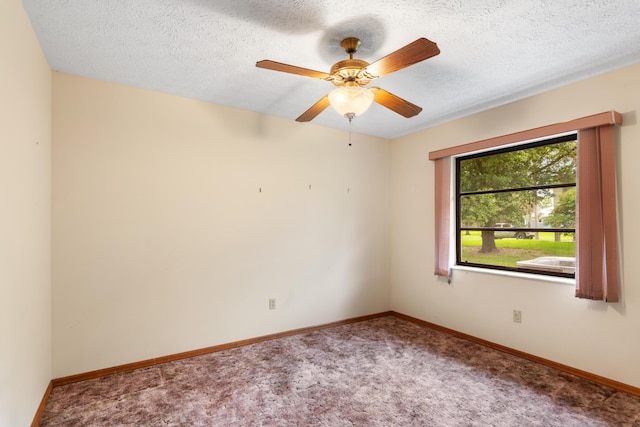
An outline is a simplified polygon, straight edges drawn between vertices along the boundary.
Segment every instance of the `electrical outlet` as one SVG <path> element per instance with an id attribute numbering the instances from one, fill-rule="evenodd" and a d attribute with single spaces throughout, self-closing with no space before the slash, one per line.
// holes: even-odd
<path id="1" fill-rule="evenodd" d="M 276 309 L 276 299 L 274 298 L 270 298 L 269 301 L 269 309 L 272 310 Z"/>
<path id="2" fill-rule="evenodd" d="M 513 310 L 513 322 L 520 323 L 522 322 L 522 314 L 520 310 Z"/>

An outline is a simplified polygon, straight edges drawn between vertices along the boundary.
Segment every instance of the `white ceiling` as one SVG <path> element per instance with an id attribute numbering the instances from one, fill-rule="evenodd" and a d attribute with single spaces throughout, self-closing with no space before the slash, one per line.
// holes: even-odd
<path id="1" fill-rule="evenodd" d="M 335 87 L 327 81 L 255 68 L 256 61 L 268 59 L 328 73 L 332 64 L 347 57 L 338 43 L 347 36 L 359 37 L 363 43 L 355 57 L 372 62 L 423 36 L 437 43 L 442 54 L 376 80 L 374 84 L 424 108 L 420 115 L 407 119 L 377 104 L 353 122 L 354 132 L 393 138 L 640 61 L 640 0 L 309 0 L 22 0 L 48 60 L 54 70 L 95 78 L 293 119 Z M 329 108 L 314 119 L 313 123 L 347 130 L 349 122 Z"/>

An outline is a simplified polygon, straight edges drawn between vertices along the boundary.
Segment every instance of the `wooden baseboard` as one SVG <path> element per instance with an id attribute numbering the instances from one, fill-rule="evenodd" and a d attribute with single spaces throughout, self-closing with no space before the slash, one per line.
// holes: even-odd
<path id="1" fill-rule="evenodd" d="M 540 357 L 518 350 L 514 349 L 482 339 L 435 324 L 397 312 L 392 311 L 391 315 L 431 329 L 437 330 L 468 341 L 472 342 L 506 353 L 537 363 L 553 368 L 558 370 L 616 390 L 640 397 L 640 388 L 581 370 Z"/>
<path id="2" fill-rule="evenodd" d="M 52 381 L 53 388 L 65 385 L 125 372 L 145 368 L 156 365 L 203 355 L 211 353 L 261 342 L 329 328 L 391 315 L 391 312 L 384 312 L 375 314 L 357 317 L 316 326 L 297 329 L 258 337 L 199 349 L 141 361 L 98 370 L 54 379 Z"/>
<path id="3" fill-rule="evenodd" d="M 53 388 L 53 383 L 54 382 L 50 381 L 45 391 L 44 395 L 36 412 L 33 420 L 30 427 L 38 427 L 40 423 L 45 407 L 50 395 Z"/>

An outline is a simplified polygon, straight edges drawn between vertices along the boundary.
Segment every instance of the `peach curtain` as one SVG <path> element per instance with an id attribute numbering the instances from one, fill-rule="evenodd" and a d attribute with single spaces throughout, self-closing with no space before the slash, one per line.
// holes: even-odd
<path id="1" fill-rule="evenodd" d="M 435 275 L 448 277 L 450 275 L 449 254 L 449 242 L 450 238 L 449 234 L 450 226 L 450 167 L 451 161 L 450 157 L 444 157 L 435 161 L 435 177 L 434 181 L 435 189 Z"/>
<path id="2" fill-rule="evenodd" d="M 593 128 L 580 131 L 578 137 L 578 155 L 576 212 L 577 220 L 577 235 L 576 250 L 577 254 L 576 283 L 576 297 L 617 302 L 618 298 L 617 226 L 615 168 L 615 129 L 612 125 Z"/>

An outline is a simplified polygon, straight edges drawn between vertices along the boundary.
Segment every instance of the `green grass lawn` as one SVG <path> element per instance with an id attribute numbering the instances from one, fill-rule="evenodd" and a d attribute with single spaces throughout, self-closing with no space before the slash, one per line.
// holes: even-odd
<path id="1" fill-rule="evenodd" d="M 554 241 L 554 232 L 538 232 L 538 239 L 526 239 L 520 240 L 512 238 L 495 239 L 496 245 L 499 250 L 498 252 L 486 254 L 478 253 L 482 245 L 481 231 L 471 231 L 469 236 L 462 232 L 462 261 L 467 262 L 512 267 L 516 267 L 516 262 L 544 256 L 566 256 L 571 257 L 575 256 L 575 242 L 572 241 L 572 236 L 561 235 L 561 242 Z"/>

